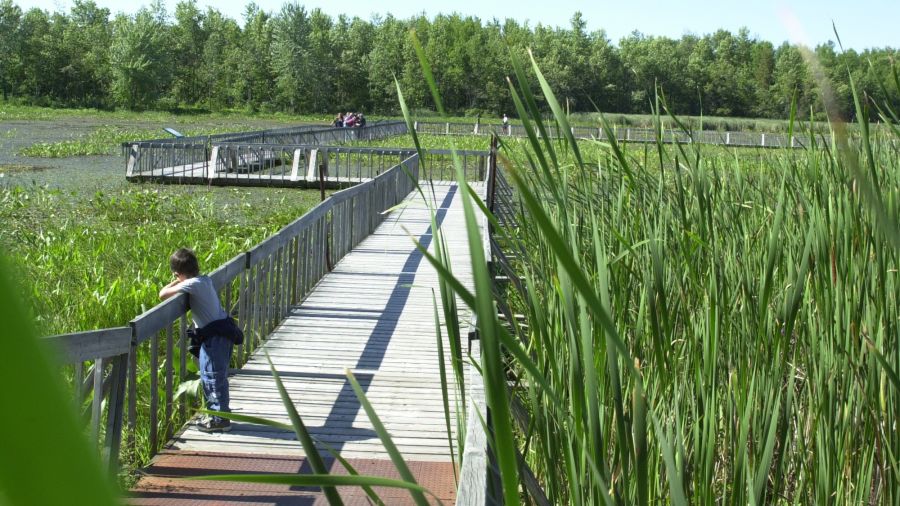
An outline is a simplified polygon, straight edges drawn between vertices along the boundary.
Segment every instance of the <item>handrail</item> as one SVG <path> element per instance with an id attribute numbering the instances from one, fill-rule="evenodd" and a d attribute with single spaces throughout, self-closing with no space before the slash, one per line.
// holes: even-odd
<path id="1" fill-rule="evenodd" d="M 111 474 L 115 475 L 118 465 L 118 457 L 121 440 L 126 372 L 132 338 L 131 327 L 119 327 L 62 335 L 49 336 L 42 339 L 56 354 L 61 364 L 73 366 L 74 405 L 80 411 L 82 407 L 82 402 L 89 394 L 92 398 L 89 409 L 90 415 L 90 431 L 95 442 L 101 435 L 101 425 L 104 441 L 101 446 L 103 457 L 107 462 Z M 86 362 L 91 362 L 86 375 L 84 367 Z M 104 403 L 106 420 L 104 424 Z"/>
<path id="2" fill-rule="evenodd" d="M 809 139 L 808 135 L 789 135 L 780 133 L 704 130 L 695 130 L 687 132 L 676 129 L 665 129 L 661 131 L 654 128 L 638 128 L 613 126 L 613 135 L 619 142 L 654 143 L 658 140 L 664 143 L 696 143 L 744 147 L 760 147 L 805 148 Z M 426 121 L 415 123 L 414 127 L 417 133 L 424 133 L 438 135 L 490 135 L 495 134 L 503 136 L 524 137 L 526 133 L 522 125 L 509 124 L 504 131 L 501 124 L 450 122 L 433 122 Z M 570 131 L 576 138 L 590 138 L 605 139 L 606 135 L 602 127 L 573 126 Z M 830 144 L 830 134 L 814 133 L 814 139 L 817 146 Z M 562 136 L 561 132 L 551 129 L 547 135 L 556 138 Z"/>
<path id="3" fill-rule="evenodd" d="M 67 364 L 117 356 L 129 351 L 131 339 L 131 330 L 128 326 L 104 329 L 44 337 L 43 341 L 56 351 L 61 362 Z"/>
<path id="4" fill-rule="evenodd" d="M 378 138 L 406 133 L 406 126 L 405 122 L 395 121 L 393 122 L 383 122 L 363 127 L 322 127 L 315 129 L 300 130 L 292 129 L 275 129 L 244 133 L 225 137 L 220 140 L 232 142 L 255 142 L 265 144 L 301 144 L 306 145 L 322 143 L 321 138 L 342 142 L 359 139 Z M 284 139 L 290 139 L 289 143 Z"/>
<path id="5" fill-rule="evenodd" d="M 394 165 L 398 159 L 409 157 L 417 151 L 410 148 L 386 148 L 331 146 L 312 146 L 300 144 L 272 144 L 227 142 L 218 144 L 214 148 L 209 172 L 206 176 L 209 181 L 263 185 L 272 184 L 288 184 L 317 186 L 323 176 L 326 183 L 351 184 L 368 180 Z M 423 179 L 436 180 L 454 180 L 453 151 L 444 149 L 434 150 L 425 150 L 421 162 Z M 490 151 L 472 150 L 456 151 L 456 155 L 462 163 L 467 181 L 479 181 L 483 179 Z"/>
<path id="6" fill-rule="evenodd" d="M 466 433 L 456 499 L 456 504 L 463 506 L 480 506 L 499 503 L 498 499 L 492 496 L 490 484 L 491 474 L 491 453 L 488 436 L 491 420 L 484 393 L 484 380 L 476 364 L 480 365 L 481 355 L 480 341 L 478 337 L 478 326 L 477 315 L 473 313 L 469 323 L 468 337 L 470 361 L 467 365 L 465 383 L 468 389 L 466 393 Z M 485 200 L 490 210 L 493 201 L 494 183 L 496 171 L 496 136 L 491 141 L 491 154 L 485 176 L 486 190 Z M 492 254 L 492 237 L 489 219 L 485 213 L 480 216 L 483 235 L 481 244 L 488 266 L 488 271 L 493 279 Z"/>
<path id="7" fill-rule="evenodd" d="M 399 121 L 375 122 L 365 127 L 343 128 L 307 125 L 295 127 L 174 139 L 160 139 L 122 142 L 122 151 L 126 159 L 126 178 L 134 180 L 145 178 L 180 178 L 187 182 L 203 182 L 208 176 L 208 166 L 217 164 L 215 152 L 219 144 L 238 143 L 269 145 L 300 145 L 307 146 L 382 138 L 407 133 L 406 123 Z"/>
<path id="8" fill-rule="evenodd" d="M 418 179 L 419 164 L 418 155 L 413 154 L 375 178 L 334 194 L 297 219 L 249 250 L 236 256 L 209 274 L 227 312 L 235 317 L 245 334 L 245 343 L 235 352 L 235 362 L 240 367 L 291 307 L 303 299 L 328 270 L 386 218 L 381 212 L 396 205 L 412 191 L 415 184 L 408 175 Z M 95 436 L 99 436 L 103 399 L 107 397 L 108 421 L 103 432 L 107 440 L 105 450 L 113 469 L 117 464 L 123 419 L 127 420 L 126 434 L 129 453 L 134 454 L 138 430 L 149 440 L 150 454 L 155 453 L 187 416 L 187 402 L 178 402 L 174 394 L 175 386 L 187 377 L 187 295 L 179 294 L 138 315 L 125 327 L 47 337 L 45 341 L 59 352 L 64 363 L 75 364 L 76 402 L 82 398 L 81 372 L 85 361 L 94 361 L 94 391 L 102 394 L 94 395 L 92 425 Z M 149 413 L 138 412 L 138 376 L 149 375 L 150 385 Z M 111 372 L 105 373 L 105 365 L 112 360 Z"/>
<path id="9" fill-rule="evenodd" d="M 489 447 L 487 433 L 482 422 L 487 423 L 488 417 L 485 399 L 483 380 L 475 365 L 468 363 L 466 370 L 466 384 L 469 390 L 466 396 L 467 412 L 466 431 L 456 499 L 456 504 L 462 506 L 488 505 Z M 470 356 L 473 362 L 480 363 L 480 340 L 470 338 Z M 475 318 L 470 322 L 469 335 L 471 336 L 477 332 Z"/>

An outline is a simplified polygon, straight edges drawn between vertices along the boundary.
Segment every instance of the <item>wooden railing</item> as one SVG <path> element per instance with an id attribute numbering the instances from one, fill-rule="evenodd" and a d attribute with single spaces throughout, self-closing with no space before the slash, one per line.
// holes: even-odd
<path id="1" fill-rule="evenodd" d="M 133 319 L 128 327 L 56 336 L 45 338 L 59 353 L 64 364 L 73 364 L 75 399 L 81 406 L 81 400 L 93 395 L 91 406 L 91 431 L 97 441 L 102 437 L 104 450 L 113 468 L 117 465 L 124 419 L 126 442 L 124 458 L 138 461 L 137 454 L 153 454 L 191 414 L 190 402 L 176 398 L 175 391 L 187 377 L 187 299 L 181 294 L 163 302 Z M 250 250 L 237 256 L 209 274 L 227 312 L 234 317 L 245 332 L 245 342 L 235 352 L 235 365 L 242 365 L 295 304 L 299 303 L 336 262 L 373 231 L 384 219 L 383 211 L 396 205 L 412 191 L 419 174 L 419 156 L 412 155 L 373 179 L 333 194 L 308 212 Z M 84 379 L 84 366 L 89 366 L 88 379 Z"/>
<path id="2" fill-rule="evenodd" d="M 751 147 L 760 147 L 803 148 L 810 143 L 809 136 L 758 132 L 731 132 L 708 130 L 701 130 L 686 132 L 679 130 L 665 129 L 661 132 L 651 128 L 614 127 L 613 136 L 620 142 L 653 143 L 659 138 L 664 143 L 691 143 Z M 526 131 L 522 125 L 510 124 L 505 128 L 499 124 L 483 124 L 447 122 L 416 122 L 414 127 L 417 133 L 440 135 L 490 135 L 494 134 L 502 136 L 525 137 Z M 576 126 L 571 128 L 572 134 L 577 138 L 606 140 L 606 134 L 601 127 L 592 127 Z M 816 146 L 826 146 L 830 144 L 830 137 L 820 133 L 814 135 Z M 559 130 L 551 128 L 548 132 L 549 137 L 558 138 L 563 135 Z"/>
<path id="3" fill-rule="evenodd" d="M 467 410 L 466 431 L 456 504 L 463 506 L 482 506 L 503 504 L 501 477 L 490 442 L 493 430 L 493 416 L 486 404 L 481 370 L 474 365 L 480 363 L 480 325 L 476 318 L 472 318 L 469 328 L 469 346 L 470 356 L 466 372 L 466 402 Z M 484 232 L 482 247 L 486 259 L 498 316 L 508 322 L 516 318 L 507 302 L 506 292 L 511 283 L 515 285 L 518 292 L 523 293 L 524 289 L 510 261 L 510 256 L 503 251 L 503 236 L 496 231 L 487 216 L 483 214 L 481 228 Z M 485 205 L 496 218 L 499 226 L 508 229 L 518 227 L 515 194 L 496 163 L 497 138 L 493 137 L 491 145 L 491 157 L 485 177 L 486 189 Z M 522 484 L 531 504 L 550 505 L 539 481 L 522 455 L 517 451 L 518 466 Z M 519 430 L 524 433 L 528 431 L 527 414 L 510 391 L 513 416 Z"/>
<path id="4" fill-rule="evenodd" d="M 500 504 L 499 488 L 491 484 L 495 482 L 496 475 L 493 471 L 493 460 L 489 442 L 491 419 L 485 400 L 484 385 L 481 373 L 481 350 L 477 317 L 473 314 L 468 327 L 468 338 L 470 360 L 466 362 L 466 434 L 463 447 L 456 504 L 462 506 L 479 506 Z M 490 211 L 494 208 L 497 185 L 498 169 L 496 162 L 496 136 L 492 140 L 490 154 L 484 179 L 486 186 L 485 203 Z M 488 262 L 488 271 L 493 278 L 493 252 L 492 229 L 487 215 L 481 215 L 482 249 Z"/>
<path id="5" fill-rule="evenodd" d="M 91 398 L 85 415 L 89 414 L 89 430 L 93 440 L 98 442 L 104 456 L 110 464 L 111 472 L 115 472 L 120 447 L 123 416 L 124 389 L 132 334 L 129 326 L 47 337 L 43 340 L 55 351 L 61 364 L 71 366 L 73 399 L 76 409 L 82 413 L 86 400 Z"/>
<path id="6" fill-rule="evenodd" d="M 407 133 L 406 123 L 398 121 L 387 121 L 360 128 L 336 128 L 305 125 L 297 127 L 174 139 L 162 139 L 122 143 L 123 152 L 126 156 L 126 177 L 131 180 L 161 179 L 192 183 L 205 183 L 221 174 L 245 174 L 244 180 L 251 181 L 251 174 L 277 176 L 269 179 L 273 184 L 308 180 L 311 176 L 309 156 L 299 156 L 298 150 L 306 155 L 311 146 L 326 146 L 361 140 L 378 139 Z M 664 143 L 690 143 L 752 147 L 802 148 L 811 142 L 809 136 L 774 133 L 713 131 L 709 130 L 685 131 L 669 129 L 662 130 L 613 126 L 612 136 L 621 142 L 652 143 L 658 139 Z M 417 133 L 445 135 L 497 135 L 522 137 L 526 135 L 523 125 L 514 124 L 506 125 L 445 122 L 416 122 L 414 126 Z M 572 134 L 578 138 L 606 139 L 606 132 L 600 127 L 571 126 Z M 815 134 L 813 142 L 819 146 L 828 145 L 831 139 L 827 135 Z M 555 138 L 562 136 L 562 131 L 550 128 L 548 135 Z M 238 146 L 243 146 L 245 153 L 231 153 Z M 358 180 L 367 178 L 360 173 L 354 177 Z M 287 147 L 294 147 L 287 153 Z"/>
<path id="7" fill-rule="evenodd" d="M 208 137 L 209 143 L 225 142 L 231 140 L 242 142 L 268 142 L 285 143 L 290 142 L 289 139 L 298 139 L 311 132 L 321 131 L 330 129 L 330 127 L 319 124 L 301 125 L 290 127 L 243 132 L 235 132 L 211 135 Z"/>
<path id="8" fill-rule="evenodd" d="M 355 128 L 341 128 L 304 126 L 251 132 L 244 132 L 204 136 L 129 142 L 121 144 L 126 160 L 126 177 L 130 180 L 138 180 L 168 178 L 179 178 L 188 183 L 205 182 L 209 175 L 209 165 L 215 162 L 215 147 L 221 144 L 301 145 L 306 146 L 328 145 L 361 140 L 369 140 L 405 134 L 408 128 L 404 122 L 393 121 L 375 123 L 370 126 Z"/>
<path id="9" fill-rule="evenodd" d="M 374 177 L 416 152 L 410 148 L 375 148 L 361 147 L 249 144 L 228 142 L 215 146 L 206 180 L 214 183 L 273 185 L 295 185 L 303 183 L 314 186 L 321 180 L 330 185 L 362 182 Z M 420 165 L 421 178 L 431 180 L 456 180 L 452 150 L 426 150 Z M 456 155 L 460 161 L 467 181 L 479 181 L 484 180 L 489 151 L 457 151 Z"/>
<path id="10" fill-rule="evenodd" d="M 209 143 L 207 138 L 185 140 L 159 140 L 134 142 L 122 147 L 126 157 L 126 178 L 133 179 L 144 177 L 158 176 L 175 177 L 189 179 L 196 177 L 195 170 L 203 168 L 209 159 Z"/>
<path id="11" fill-rule="evenodd" d="M 229 142 L 215 146 L 208 176 L 210 181 L 232 183 L 268 181 L 274 183 L 318 182 L 322 178 L 329 182 L 361 182 L 377 176 L 415 153 L 413 149 L 369 148 L 330 146 L 315 147 L 303 145 L 247 144 Z"/>
<path id="12" fill-rule="evenodd" d="M 322 145 L 327 145 L 360 140 L 369 140 L 404 134 L 407 130 L 406 123 L 401 121 L 385 121 L 370 124 L 365 127 L 323 127 L 298 130 L 294 128 L 286 129 L 275 129 L 237 134 L 230 134 L 220 137 L 211 137 L 212 143 L 223 142 L 257 144 L 265 144 Z"/>
<path id="13" fill-rule="evenodd" d="M 467 387 L 466 397 L 467 413 L 465 442 L 464 441 L 456 500 L 456 504 L 462 506 L 479 506 L 493 503 L 488 486 L 490 462 L 489 448 L 487 432 L 482 422 L 488 420 L 482 376 L 474 364 L 480 364 L 480 341 L 473 337 L 477 334 L 474 318 L 469 329 L 471 347 L 468 351 L 472 361 L 467 363 L 465 383 Z"/>

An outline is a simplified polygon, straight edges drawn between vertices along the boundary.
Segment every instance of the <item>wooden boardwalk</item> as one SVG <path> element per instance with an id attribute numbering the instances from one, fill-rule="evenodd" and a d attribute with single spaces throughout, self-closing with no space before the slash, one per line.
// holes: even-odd
<path id="1" fill-rule="evenodd" d="M 345 370 L 352 371 L 420 482 L 447 503 L 454 500 L 456 486 L 442 399 L 432 293 L 439 297 L 437 273 L 413 244 L 410 234 L 433 251 L 429 210 L 419 195 L 411 194 L 407 206 L 392 213 L 377 230 L 343 258 L 300 305 L 295 307 L 246 365 L 230 377 L 232 412 L 289 422 L 263 352 L 268 352 L 311 434 L 357 466 L 362 473 L 397 477 L 386 451 L 347 381 Z M 203 434 L 189 424 L 155 459 L 132 493 L 132 504 L 316 504 L 326 502 L 315 490 L 295 487 L 214 482 L 189 482 L 179 479 L 184 476 L 233 472 L 310 472 L 292 432 L 233 421 L 233 431 L 225 434 Z M 436 183 L 434 201 L 438 225 L 448 242 L 454 273 L 467 287 L 473 285 L 460 193 L 456 183 Z M 405 504 L 411 499 L 406 491 L 378 490 L 387 504 Z M 368 503 L 359 489 L 339 488 L 347 503 Z M 450 392 L 451 437 L 456 445 L 455 394 Z M 449 375 L 449 346 L 445 334 L 443 347 Z M 483 183 L 474 183 L 479 194 L 484 192 Z M 339 464 L 330 463 L 335 472 L 342 472 Z"/>

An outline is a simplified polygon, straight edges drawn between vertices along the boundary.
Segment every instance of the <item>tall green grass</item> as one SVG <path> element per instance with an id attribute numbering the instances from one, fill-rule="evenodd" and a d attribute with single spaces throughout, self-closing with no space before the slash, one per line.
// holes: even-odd
<path id="1" fill-rule="evenodd" d="M 211 270 L 260 241 L 301 214 L 319 200 L 316 192 L 291 192 L 286 190 L 258 189 L 252 195 L 245 190 L 184 187 L 135 186 L 108 192 L 70 192 L 32 185 L 0 188 L 0 219 L 4 224 L 0 239 L 28 292 L 28 299 L 40 333 L 45 335 L 124 325 L 143 310 L 156 304 L 158 290 L 171 277 L 167 264 L 168 255 L 180 246 L 191 246 L 199 252 L 204 269 Z"/>
<path id="2" fill-rule="evenodd" d="M 500 240 L 515 256 L 512 267 L 522 281 L 492 303 L 489 275 L 479 254 L 475 215 L 467 210 L 476 286 L 473 294 L 456 284 L 457 294 L 477 311 L 484 350 L 482 367 L 494 433 L 492 441 L 507 504 L 522 500 L 521 475 L 533 470 L 550 502 L 557 504 L 765 504 L 893 504 L 900 501 L 900 439 L 895 426 L 900 404 L 898 237 L 900 209 L 900 159 L 896 131 L 869 132 L 863 125 L 859 140 L 846 138 L 845 129 L 835 129 L 837 142 L 819 149 L 775 151 L 752 165 L 738 157 L 712 156 L 704 145 L 656 145 L 641 156 L 610 139 L 594 143 L 589 157 L 572 136 L 554 142 L 542 133 L 553 127 L 568 132 L 568 120 L 533 61 L 545 99 L 554 112 L 553 124 L 544 123 L 530 88 L 509 86 L 530 136 L 526 145 L 503 145 L 500 165 L 514 182 L 521 200 L 518 230 L 501 231 Z M 496 307 L 508 304 L 528 325 L 498 320 Z M 517 83 L 527 82 L 524 67 L 514 62 Z M 858 116 L 865 123 L 867 103 L 860 102 Z M 527 471 L 516 459 L 523 453 Z"/>
<path id="3" fill-rule="evenodd" d="M 158 303 L 158 290 L 171 279 L 167 260 L 172 251 L 185 245 L 194 248 L 199 254 L 204 273 L 210 271 L 264 239 L 306 211 L 319 200 L 318 192 L 280 189 L 240 189 L 139 185 L 94 192 L 79 190 L 64 191 L 35 185 L 0 187 L 0 248 L 9 258 L 23 292 L 17 294 L 32 314 L 39 336 L 127 325 L 131 319 Z M 144 428 L 149 421 L 152 374 L 164 377 L 164 371 L 150 369 L 149 347 L 140 347 L 137 362 L 138 421 Z M 133 468 L 145 464 L 155 449 L 150 448 L 149 431 L 138 430 L 134 448 L 123 447 L 123 484 L 128 485 L 134 477 L 128 474 Z M 165 418 L 160 409 L 160 427 L 176 422 Z M 180 388 L 190 395 L 192 382 L 184 382 Z M 71 378 L 72 368 L 65 368 L 62 375 Z M 188 372 L 197 372 L 193 362 L 189 361 Z M 181 360 L 177 346 L 174 364 Z"/>

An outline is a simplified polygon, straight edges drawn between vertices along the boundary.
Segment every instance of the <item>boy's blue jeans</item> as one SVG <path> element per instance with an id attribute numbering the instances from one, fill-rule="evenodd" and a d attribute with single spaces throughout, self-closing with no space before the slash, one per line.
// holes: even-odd
<path id="1" fill-rule="evenodd" d="M 199 356 L 199 363 L 200 377 L 206 401 L 206 409 L 215 411 L 230 412 L 227 374 L 232 352 L 233 344 L 231 339 L 220 336 L 212 336 L 204 339 L 201 345 Z M 219 417 L 214 417 L 215 421 L 219 421 Z"/>

